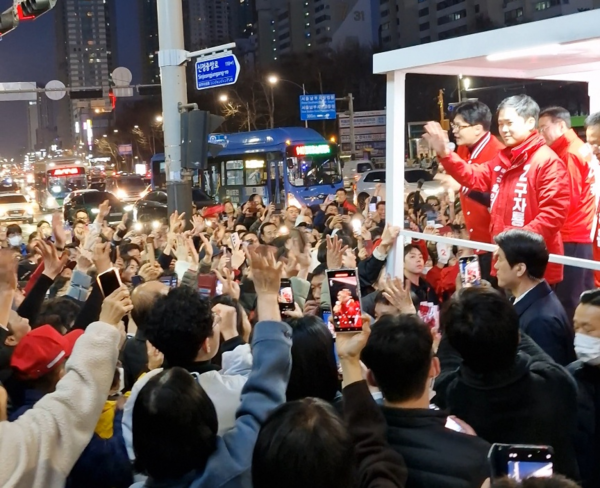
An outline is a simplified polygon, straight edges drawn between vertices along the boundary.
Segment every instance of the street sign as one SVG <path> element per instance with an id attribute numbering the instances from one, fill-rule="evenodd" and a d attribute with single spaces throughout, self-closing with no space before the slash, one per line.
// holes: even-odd
<path id="1" fill-rule="evenodd" d="M 201 90 L 235 84 L 239 76 L 240 70 L 240 65 L 235 55 L 231 53 L 221 53 L 221 54 L 199 58 L 196 62 L 195 66 L 196 72 L 196 86 L 197 90 Z"/>
<path id="2" fill-rule="evenodd" d="M 11 82 L 9 83 L 0 83 L 0 101 L 37 101 L 37 92 L 36 94 L 37 84 L 34 82 Z M 12 92 L 10 93 L 1 93 L 5 91 Z M 22 93 L 14 93 L 18 91 Z"/>
<path id="3" fill-rule="evenodd" d="M 132 150 L 132 144 L 123 144 L 118 146 L 118 154 L 121 155 L 132 155 L 133 151 Z"/>
<path id="4" fill-rule="evenodd" d="M 321 94 L 317 95 L 300 95 L 300 110 L 301 120 L 305 121 L 310 120 L 332 120 L 336 119 L 336 102 L 334 94 Z"/>
<path id="5" fill-rule="evenodd" d="M 227 136 L 224 134 L 209 134 L 208 141 L 211 144 L 217 144 L 225 147 L 227 145 L 228 141 Z"/>

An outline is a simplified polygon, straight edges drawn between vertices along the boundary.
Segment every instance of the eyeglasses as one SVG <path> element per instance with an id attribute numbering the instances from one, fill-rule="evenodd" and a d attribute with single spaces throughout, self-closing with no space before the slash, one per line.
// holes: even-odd
<path id="1" fill-rule="evenodd" d="M 460 132 L 462 130 L 469 127 L 472 127 L 472 125 L 466 125 L 450 124 L 452 131 Z"/>

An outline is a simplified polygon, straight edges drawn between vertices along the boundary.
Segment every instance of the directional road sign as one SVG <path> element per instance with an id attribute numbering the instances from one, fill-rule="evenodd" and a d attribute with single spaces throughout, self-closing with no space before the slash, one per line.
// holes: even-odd
<path id="1" fill-rule="evenodd" d="M 321 94 L 317 95 L 300 95 L 300 108 L 301 120 L 332 120 L 336 118 L 336 103 L 334 94 Z"/>
<path id="2" fill-rule="evenodd" d="M 235 84 L 239 76 L 240 70 L 240 65 L 235 55 L 231 53 L 221 53 L 221 54 L 199 58 L 196 62 L 195 66 L 196 70 L 196 89 L 201 90 Z"/>

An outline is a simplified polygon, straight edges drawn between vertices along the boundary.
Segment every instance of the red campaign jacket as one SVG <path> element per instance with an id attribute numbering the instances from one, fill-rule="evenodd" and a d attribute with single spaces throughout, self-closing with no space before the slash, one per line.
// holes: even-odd
<path id="1" fill-rule="evenodd" d="M 585 155 L 583 142 L 572 129 L 551 144 L 551 148 L 565 163 L 569 172 L 571 196 L 570 210 L 566 221 L 561 231 L 563 242 L 580 243 L 592 243 L 591 235 L 595 210 L 595 199 L 592 189 L 594 182 L 594 176 L 589 160 Z"/>
<path id="2" fill-rule="evenodd" d="M 468 187 L 463 187 L 460 197 L 461 205 L 466 226 L 472 241 L 488 243 L 492 241 L 490 233 L 490 210 L 485 206 L 468 197 Z M 505 146 L 494 136 L 488 132 L 472 147 L 459 146 L 456 152 L 466 163 L 475 165 L 484 164 L 494 159 Z"/>
<path id="3" fill-rule="evenodd" d="M 565 163 L 547 146 L 538 132 L 534 131 L 529 138 L 518 146 L 500 151 L 496 157 L 487 163 L 478 165 L 469 165 L 454 153 L 440 160 L 447 172 L 459 183 L 471 189 L 491 193 L 490 234 L 495 236 L 504 231 L 513 228 L 520 228 L 540 234 L 544 239 L 550 253 L 563 254 L 563 243 L 560 233 L 570 208 L 570 198 L 569 177 Z M 563 266 L 550 263 L 547 268 L 545 277 L 549 284 L 555 284 L 563 280 Z"/>

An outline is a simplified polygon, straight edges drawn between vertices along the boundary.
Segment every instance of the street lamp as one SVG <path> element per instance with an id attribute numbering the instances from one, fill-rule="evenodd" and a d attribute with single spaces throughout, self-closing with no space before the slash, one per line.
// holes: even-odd
<path id="1" fill-rule="evenodd" d="M 112 132 L 117 133 L 119 132 L 118 129 L 113 129 L 115 130 Z"/>
<path id="2" fill-rule="evenodd" d="M 302 90 L 303 95 L 307 95 L 306 94 L 305 84 L 300 85 L 294 82 L 289 80 L 281 79 L 275 75 L 270 75 L 267 79 L 267 80 L 271 85 L 271 92 L 273 95 L 273 89 L 274 85 L 275 85 L 281 81 L 282 82 L 290 83 L 290 84 L 294 85 Z M 305 123 L 305 127 L 308 128 L 308 121 L 305 120 L 304 123 Z"/>
<path id="3" fill-rule="evenodd" d="M 470 89 L 471 83 L 471 79 L 469 78 L 465 78 L 462 80 L 463 84 L 464 90 L 467 91 Z"/>
<path id="4" fill-rule="evenodd" d="M 161 115 L 157 115 L 155 118 L 155 121 L 158 123 L 162 123 L 163 121 L 163 117 Z"/>
<path id="5" fill-rule="evenodd" d="M 139 129 L 139 126 L 138 125 L 134 125 L 134 129 Z"/>
<path id="6" fill-rule="evenodd" d="M 106 138 L 108 137 L 107 134 L 102 134 L 104 135 L 101 137 Z"/>
<path id="7" fill-rule="evenodd" d="M 219 101 L 223 103 L 226 103 L 228 100 L 228 95 L 226 94 L 221 94 L 219 97 Z"/>

